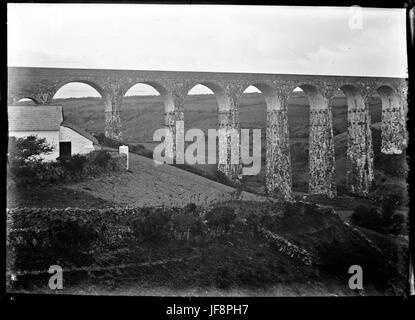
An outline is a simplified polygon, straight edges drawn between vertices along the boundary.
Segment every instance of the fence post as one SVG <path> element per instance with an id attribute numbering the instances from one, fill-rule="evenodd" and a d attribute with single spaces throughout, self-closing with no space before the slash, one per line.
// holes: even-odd
<path id="1" fill-rule="evenodd" d="M 125 154 L 126 156 L 127 161 L 126 166 L 126 170 L 129 170 L 129 147 L 125 145 L 121 145 L 123 146 L 119 146 L 119 154 Z"/>

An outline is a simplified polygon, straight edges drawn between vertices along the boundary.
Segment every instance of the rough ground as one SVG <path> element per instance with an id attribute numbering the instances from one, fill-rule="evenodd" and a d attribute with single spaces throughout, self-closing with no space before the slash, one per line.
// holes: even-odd
<path id="1" fill-rule="evenodd" d="M 78 192 L 86 192 L 88 195 L 111 202 L 118 206 L 127 207 L 158 206 L 183 206 L 190 202 L 200 205 L 207 205 L 216 201 L 226 200 L 236 196 L 236 190 L 230 187 L 180 169 L 166 165 L 156 167 L 153 160 L 134 154 L 130 154 L 130 172 L 109 176 L 105 176 L 87 180 L 67 186 L 72 190 Z M 253 194 L 243 192 L 241 195 L 244 200 L 257 200 L 264 199 Z"/>

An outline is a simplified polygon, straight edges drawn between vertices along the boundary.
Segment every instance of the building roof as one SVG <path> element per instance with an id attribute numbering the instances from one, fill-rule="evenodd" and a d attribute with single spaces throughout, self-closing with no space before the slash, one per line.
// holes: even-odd
<path id="1" fill-rule="evenodd" d="M 62 106 L 51 106 L 8 106 L 8 111 L 9 131 L 58 131 L 63 120 Z"/>
<path id="2" fill-rule="evenodd" d="M 69 128 L 93 142 L 93 144 L 97 145 L 99 144 L 98 140 L 89 133 L 73 124 L 66 121 L 61 122 L 61 126 Z"/>

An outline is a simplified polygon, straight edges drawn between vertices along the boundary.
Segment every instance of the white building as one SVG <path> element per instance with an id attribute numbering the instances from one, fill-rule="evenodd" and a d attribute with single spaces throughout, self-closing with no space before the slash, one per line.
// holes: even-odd
<path id="1" fill-rule="evenodd" d="M 41 157 L 46 161 L 51 161 L 55 160 L 59 157 L 65 157 L 76 154 L 85 154 L 95 150 L 100 149 L 98 142 L 92 135 L 70 123 L 64 121 L 62 106 L 8 106 L 9 137 L 13 136 L 17 138 L 35 135 L 41 138 L 46 138 L 47 143 L 53 146 L 55 150 L 51 153 Z"/>

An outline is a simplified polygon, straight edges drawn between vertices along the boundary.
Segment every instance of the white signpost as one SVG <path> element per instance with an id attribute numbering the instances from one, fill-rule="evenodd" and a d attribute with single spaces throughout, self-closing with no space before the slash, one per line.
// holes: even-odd
<path id="1" fill-rule="evenodd" d="M 129 170 L 129 147 L 124 145 L 120 146 L 119 147 L 119 154 L 125 154 L 126 156 L 127 162 L 126 166 L 126 170 Z"/>

